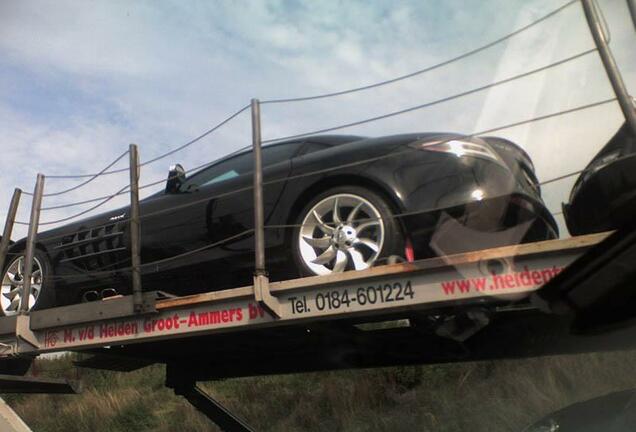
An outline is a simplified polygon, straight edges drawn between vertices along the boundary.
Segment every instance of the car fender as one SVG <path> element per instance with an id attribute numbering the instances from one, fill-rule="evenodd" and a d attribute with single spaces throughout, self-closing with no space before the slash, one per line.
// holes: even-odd
<path id="1" fill-rule="evenodd" d="M 313 178 L 305 180 L 305 187 L 295 189 L 301 192 L 291 196 L 286 196 L 279 207 L 281 209 L 286 209 L 285 215 L 281 215 L 284 219 L 286 225 L 290 225 L 294 224 L 298 216 L 304 207 L 310 202 L 313 197 L 322 192 L 334 187 L 346 185 L 352 185 L 364 187 L 372 190 L 380 194 L 386 198 L 389 204 L 396 213 L 404 212 L 404 204 L 400 198 L 400 191 L 396 190 L 390 186 L 379 176 L 369 175 L 369 172 L 358 171 L 356 172 L 335 172 L 323 175 L 318 178 Z M 286 239 L 291 234 L 291 230 L 287 230 Z"/>

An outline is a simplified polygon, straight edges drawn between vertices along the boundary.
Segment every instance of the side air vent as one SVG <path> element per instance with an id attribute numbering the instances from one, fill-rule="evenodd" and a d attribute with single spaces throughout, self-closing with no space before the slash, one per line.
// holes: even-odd
<path id="1" fill-rule="evenodd" d="M 85 270 L 94 270 L 106 268 L 115 268 L 120 264 L 125 264 L 126 250 L 124 242 L 125 224 L 114 223 L 114 224 L 107 225 L 85 230 L 81 230 L 73 234 L 63 238 L 61 244 L 54 248 L 60 253 L 59 258 L 59 263 L 71 263 Z"/>

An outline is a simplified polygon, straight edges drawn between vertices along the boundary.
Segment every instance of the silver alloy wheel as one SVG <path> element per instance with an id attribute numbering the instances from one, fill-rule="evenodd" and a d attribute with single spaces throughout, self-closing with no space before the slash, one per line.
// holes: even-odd
<path id="1" fill-rule="evenodd" d="M 301 257 L 305 265 L 314 273 L 318 275 L 325 275 L 334 272 L 340 272 L 350 269 L 361 270 L 371 267 L 378 257 L 382 249 L 385 239 L 384 225 L 379 210 L 365 198 L 352 194 L 340 193 L 328 197 L 315 204 L 308 212 L 302 222 L 297 241 Z"/>
<path id="2" fill-rule="evenodd" d="M 23 282 L 24 266 L 25 256 L 19 256 L 10 263 L 3 275 L 0 291 L 0 305 L 5 316 L 16 315 L 19 311 L 20 303 L 23 293 Z M 42 266 L 39 260 L 34 257 L 33 259 L 30 294 L 28 300 L 28 310 L 32 309 L 38 299 L 41 290 L 43 277 L 42 272 Z"/>

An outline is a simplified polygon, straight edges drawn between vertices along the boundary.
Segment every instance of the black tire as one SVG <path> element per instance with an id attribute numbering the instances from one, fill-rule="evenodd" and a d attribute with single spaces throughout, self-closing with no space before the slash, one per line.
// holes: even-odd
<path id="1" fill-rule="evenodd" d="M 54 283 L 52 276 L 52 266 L 48 257 L 42 250 L 36 249 L 34 255 L 35 260 L 40 264 L 42 272 L 42 286 L 39 294 L 30 310 L 38 310 L 50 308 L 56 306 L 56 299 Z M 20 251 L 11 251 L 15 254 L 21 254 L 19 255 L 9 255 L 11 258 L 3 270 L 0 277 L 0 281 L 4 282 L 4 278 L 7 270 L 15 261 L 24 256 L 24 250 Z M 6 315 L 4 309 L 0 308 L 0 316 Z"/>
<path id="2" fill-rule="evenodd" d="M 392 255 L 396 255 L 400 256 L 404 255 L 404 236 L 397 219 L 393 217 L 394 213 L 388 200 L 376 192 L 364 187 L 358 186 L 340 186 L 326 190 L 315 197 L 305 205 L 296 218 L 291 239 L 291 250 L 294 262 L 300 276 L 311 276 L 317 274 L 306 265 L 301 255 L 299 243 L 299 238 L 301 234 L 301 225 L 312 208 L 325 199 L 340 194 L 347 194 L 357 196 L 365 199 L 379 212 L 384 230 L 384 239 L 382 247 L 375 261 L 377 262 Z"/>

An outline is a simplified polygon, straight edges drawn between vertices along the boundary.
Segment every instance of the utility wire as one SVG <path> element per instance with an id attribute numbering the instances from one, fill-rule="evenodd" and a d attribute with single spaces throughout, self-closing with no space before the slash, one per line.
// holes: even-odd
<path id="1" fill-rule="evenodd" d="M 83 176 L 84 177 L 89 177 L 89 179 L 79 184 L 67 189 L 51 193 L 47 193 L 43 194 L 43 197 L 47 197 L 58 196 L 78 189 L 86 185 L 105 173 L 109 169 L 113 166 L 130 152 L 127 150 L 119 156 L 112 162 L 108 165 L 101 171 L 95 174 Z M 50 175 L 45 178 L 79 178 L 76 176 L 69 176 L 59 175 L 61 176 L 54 175 Z M 24 191 L 22 193 L 33 197 L 33 193 L 25 192 Z"/>
<path id="2" fill-rule="evenodd" d="M 41 211 L 47 211 L 71 207 L 89 203 L 100 201 L 104 200 L 108 198 L 126 194 L 129 193 L 129 185 L 127 185 L 122 189 L 114 194 L 97 197 L 92 199 L 64 204 L 45 207 L 41 207 Z"/>
<path id="3" fill-rule="evenodd" d="M 142 264 L 141 268 L 157 266 L 195 254 L 205 250 L 220 246 L 228 242 L 248 235 L 253 233 L 255 229 L 248 229 L 236 234 L 225 238 L 207 245 L 170 257 Z M 385 218 L 381 217 L 359 218 L 353 222 L 362 223 L 373 221 L 380 221 L 387 218 L 396 219 L 447 210 L 447 206 L 438 208 L 421 210 L 391 214 Z M 113 274 L 127 272 L 132 270 L 131 266 L 119 269 L 97 271 L 93 272 L 85 272 L 82 274 L 55 275 L 49 276 L 54 279 L 58 278 L 62 279 L 88 277 L 108 276 Z M 321 224 L 317 222 L 312 223 L 298 224 L 279 224 L 265 225 L 264 229 L 279 229 L 298 228 L 306 226 L 335 225 L 329 222 Z M 104 267 L 112 267 L 123 264 L 130 261 L 130 256 L 125 259 L 111 264 Z M 507 196 L 505 195 L 489 197 L 491 199 L 495 199 Z M 550 213 L 555 216 L 562 214 L 562 212 Z"/>
<path id="4" fill-rule="evenodd" d="M 558 8 L 538 19 L 510 33 L 487 44 L 447 60 L 414 72 L 391 79 L 368 85 L 341 91 L 311 96 L 293 98 L 264 100 L 259 103 L 264 104 L 270 104 L 305 101 L 325 98 L 347 94 L 378 87 L 390 84 L 432 71 L 457 61 L 464 59 L 505 41 L 535 26 L 557 14 L 579 0 L 571 0 Z M 246 105 L 223 121 L 202 134 L 181 146 L 140 164 L 142 166 L 158 161 L 187 147 L 202 139 L 228 122 L 250 107 L 250 105 Z M 125 169 L 110 171 L 105 171 L 95 174 L 63 175 L 52 175 L 46 177 L 53 178 L 78 178 L 95 177 L 127 171 Z M 50 194 L 50 196 L 59 194 L 64 192 Z"/>
<path id="5" fill-rule="evenodd" d="M 467 138 L 473 137 L 503 130 L 572 113 L 614 102 L 616 97 L 548 114 L 517 122 L 511 123 L 493 128 L 484 130 L 461 136 Z M 340 169 L 365 164 L 386 158 L 399 156 L 406 153 L 416 152 L 420 150 L 410 148 L 401 151 L 336 166 L 276 179 L 263 182 L 263 186 L 289 181 L 304 177 L 313 176 Z M 211 196 L 206 197 L 180 205 L 140 215 L 140 219 L 144 219 L 166 213 L 176 211 L 213 200 L 252 190 L 252 185 Z M 579 174 L 585 170 L 580 170 L 573 172 L 535 184 L 538 186 L 544 185 L 570 177 Z M 46 239 L 49 240 L 66 237 L 71 234 L 66 234 Z M 121 223 L 129 222 L 129 217 L 116 222 Z M 112 223 L 102 225 L 102 227 L 112 225 Z M 449 138 L 449 140 L 456 139 L 459 137 Z"/>
<path id="6" fill-rule="evenodd" d="M 596 49 L 591 49 L 540 68 L 461 93 L 406 109 L 375 117 L 342 125 L 287 137 L 264 140 L 262 144 L 304 137 L 311 135 L 328 132 L 380 120 L 432 106 L 481 91 L 499 85 L 525 77 L 576 59 L 596 51 Z M 143 166 L 155 162 L 179 151 L 195 143 L 221 127 L 247 109 L 250 105 L 247 105 L 223 121 L 187 143 L 141 164 Z M 51 194 L 46 194 L 43 196 L 53 196 L 72 191 L 88 183 L 98 177 L 104 175 L 127 171 L 126 168 L 110 171 L 106 171 L 123 157 L 126 152 L 98 174 L 90 174 L 58 176 L 49 176 L 56 178 L 74 178 L 91 177 L 88 181 L 69 189 Z M 468 55 L 473 54 L 493 44 L 498 43 L 548 18 L 576 1 L 573 0 L 555 11 L 511 34 L 490 44 L 472 51 Z M 382 85 L 425 72 L 449 63 L 458 59 L 456 58 L 409 75 L 377 84 Z M 265 101 L 260 103 L 271 103 L 307 100 L 308 98 L 296 98 L 297 99 L 284 99 Z M 62 208 L 97 201 L 101 198 L 96 198 L 92 200 L 83 201 L 53 208 Z M 340 92 L 332 94 L 309 98 L 315 98 L 326 97 L 337 94 L 341 94 L 345 92 Z M 148 186 L 162 183 L 158 181 Z M 206 167 L 207 163 L 196 168 Z M 368 86 L 357 89 L 370 88 Z"/>
<path id="7" fill-rule="evenodd" d="M 578 0 L 572 0 L 537 20 L 487 44 L 448 60 L 402 76 L 369 85 L 342 91 L 312 96 L 295 98 L 264 100 L 260 104 L 266 104 L 303 101 L 324 98 L 346 94 L 390 84 L 396 82 L 431 71 L 473 55 L 511 38 L 557 14 Z M 57 196 L 77 189 L 92 181 L 99 176 L 128 171 L 124 169 L 106 171 L 129 152 L 126 152 L 103 170 L 95 174 L 67 175 L 49 175 L 48 178 L 83 178 L 90 177 L 87 181 L 68 189 L 54 193 L 44 194 L 44 196 Z M 247 109 L 250 105 L 246 105 L 238 111 L 207 131 L 183 145 L 145 162 L 139 165 L 144 166 L 160 160 L 185 148 L 200 140 L 216 130 L 234 118 Z M 297 135 L 287 138 L 293 138 L 335 130 L 385 118 L 425 107 L 429 104 L 420 106 L 383 116 L 334 128 L 325 129 L 306 134 Z M 105 197 L 101 197 L 71 204 L 44 208 L 46 210 L 68 207 L 98 201 Z M 282 140 L 283 138 L 263 141 L 263 143 Z M 508 81 L 504 80 L 490 86 L 501 84 Z M 528 72 L 529 75 L 543 69 Z M 476 89 L 464 94 L 468 94 L 481 89 Z M 440 100 L 430 104 L 440 103 L 445 100 Z M 156 182 L 146 186 L 151 186 L 161 182 Z M 196 168 L 206 167 L 207 163 Z M 23 192 L 28 196 L 33 193 Z M 546 67 L 556 66 L 555 64 Z M 485 86 L 482 90 L 489 87 Z"/>
<path id="8" fill-rule="evenodd" d="M 248 229 L 236 234 L 225 238 L 207 245 L 170 257 L 142 264 L 140 268 L 156 267 L 203 251 L 209 249 L 220 246 L 228 242 L 248 235 L 253 233 L 255 229 Z M 374 221 L 381 221 L 388 218 L 395 219 L 426 214 L 437 211 L 443 211 L 448 209 L 445 206 L 440 208 L 421 210 L 392 214 L 386 217 L 380 217 L 358 218 L 353 221 L 357 223 L 364 223 Z M 107 276 L 119 273 L 128 272 L 132 270 L 131 265 L 120 269 L 106 270 L 90 272 L 85 272 L 82 274 L 53 275 L 49 277 L 54 279 L 58 278 L 63 279 L 75 278 Z M 331 226 L 335 223 L 324 223 L 312 222 L 303 224 L 288 224 L 264 225 L 264 229 L 279 229 L 298 228 L 306 226 L 319 226 L 324 225 Z M 113 267 L 130 261 L 130 257 L 108 265 L 105 267 Z M 489 198 L 493 199 L 504 197 L 505 195 Z M 556 215 L 561 214 L 561 211 L 553 214 Z M 157 267 L 154 271 L 160 271 Z"/>
<path id="9" fill-rule="evenodd" d="M 440 104 L 488 89 L 526 77 L 566 63 L 587 55 L 591 53 L 596 52 L 596 48 L 593 48 L 550 64 L 501 80 L 463 92 L 412 107 L 382 115 L 323 129 L 315 130 L 311 132 L 304 133 L 261 141 L 264 144 L 301 138 L 323 133 L 347 128 L 377 121 Z"/>
<path id="10" fill-rule="evenodd" d="M 184 149 L 197 142 L 214 132 L 235 118 L 250 107 L 250 105 L 246 105 L 222 121 L 198 136 L 178 147 L 151 159 L 139 164 L 139 168 L 145 166 L 160 160 L 179 151 Z M 65 178 L 78 178 L 95 177 L 103 175 L 107 175 L 124 172 L 129 170 L 129 168 L 124 168 L 108 171 L 104 171 L 94 174 L 82 174 L 62 176 Z"/>
<path id="11" fill-rule="evenodd" d="M 232 240 L 245 236 L 254 232 L 254 229 L 248 229 L 236 234 L 225 238 L 219 241 L 191 250 L 182 253 L 174 256 L 142 264 L 139 266 L 142 268 L 157 266 L 189 256 L 203 251 L 209 249 L 220 246 Z M 104 271 L 89 272 L 81 275 L 74 274 L 60 275 L 53 275 L 52 278 L 66 278 L 93 276 L 95 277 L 100 276 L 107 276 L 116 273 L 126 272 L 132 270 L 132 265 L 126 268 Z"/>
<path id="12" fill-rule="evenodd" d="M 230 241 L 252 234 L 255 229 L 248 229 L 236 234 L 225 238 L 207 245 L 170 257 L 142 264 L 141 268 L 155 267 L 170 262 L 201 252 L 205 250 L 220 246 Z M 80 275 L 76 274 L 56 275 L 49 276 L 53 279 L 59 278 L 62 279 L 107 276 L 119 273 L 128 272 L 132 270 L 131 265 L 120 269 L 105 270 L 90 272 L 84 272 Z M 373 221 L 380 221 L 387 218 L 396 219 L 439 211 L 447 210 L 446 206 L 440 208 L 421 210 L 392 214 L 384 218 L 382 217 L 358 218 L 353 222 L 362 223 Z M 296 228 L 306 226 L 319 226 L 323 224 L 316 222 L 301 224 L 288 224 L 264 225 L 264 229 L 279 229 Z M 111 267 L 123 264 L 130 261 L 130 256 L 125 259 L 108 265 L 105 267 Z M 505 196 L 505 195 L 498 197 L 489 197 L 493 199 Z M 323 223 L 330 226 L 334 223 Z M 155 271 L 160 270 L 156 267 Z"/>
<path id="13" fill-rule="evenodd" d="M 470 138 L 519 126 L 563 115 L 572 113 L 591 108 L 616 101 L 616 97 L 605 100 L 580 106 L 575 108 L 564 110 L 558 112 L 532 118 L 527 120 L 511 123 L 506 125 L 484 130 L 467 135 L 461 135 L 461 137 Z M 262 184 L 265 185 L 296 179 L 304 177 L 317 175 L 343 168 L 369 163 L 389 157 L 393 157 L 408 153 L 420 151 L 416 149 L 405 149 L 405 150 L 349 163 L 314 171 L 299 174 L 284 178 L 269 181 Z M 574 172 L 535 184 L 539 186 L 573 176 L 582 172 L 582 169 Z M 458 137 L 448 138 L 448 140 L 458 139 Z M 243 190 L 237 190 L 238 193 Z"/>
<path id="14" fill-rule="evenodd" d="M 447 60 L 411 73 L 387 80 L 363 86 L 340 91 L 310 96 L 290 98 L 263 100 L 260 104 L 270 104 L 296 102 L 313 100 L 326 98 L 348 94 L 371 89 L 383 86 L 404 80 L 415 76 L 423 74 L 469 57 L 510 39 L 515 36 L 537 25 L 560 12 L 564 9 L 573 4 L 578 2 L 578 0 L 572 0 L 540 18 L 516 30 L 487 44 Z"/>
<path id="15" fill-rule="evenodd" d="M 197 142 L 214 132 L 235 118 L 243 112 L 250 108 L 250 105 L 246 105 L 228 117 L 224 120 L 195 138 L 180 146 L 163 154 L 144 162 L 139 165 L 144 166 L 153 163 L 177 152 L 184 149 Z"/>
<path id="16" fill-rule="evenodd" d="M 538 117 L 524 121 L 509 124 L 464 136 L 471 137 L 509 128 L 562 115 L 605 104 L 617 100 L 613 98 L 610 99 Z M 141 264 L 142 268 L 161 265 L 208 249 L 222 245 L 230 241 L 253 233 L 254 229 L 249 229 L 219 241 L 177 255 L 148 263 Z M 51 278 L 69 278 L 93 276 L 91 277 L 106 276 L 132 270 L 130 266 L 126 268 L 85 273 L 81 275 L 55 275 Z M 218 195 L 180 206 L 139 216 L 143 218 L 154 216 L 161 213 L 178 210 L 185 207 L 218 198 Z M 436 208 L 395 214 L 388 216 L 395 219 L 443 210 L 446 208 Z M 293 228 L 313 225 L 318 227 L 319 223 L 310 223 L 308 224 L 292 224 L 266 225 L 265 229 L 276 229 Z M 327 169 L 271 181 L 263 184 L 270 184 L 310 175 L 314 175 L 341 167 Z M 537 186 L 543 185 L 582 173 L 587 170 L 579 170 L 574 172 L 547 180 L 536 184 Z M 371 159 L 378 159 L 395 156 L 410 151 L 420 151 L 413 149 L 402 151 Z M 241 189 L 222 194 L 224 196 L 252 189 L 252 187 L 241 188 Z M 381 218 L 374 218 L 356 219 L 356 223 L 383 219 Z M 130 257 L 108 266 L 117 265 L 121 263 L 128 262 Z M 563 213 L 559 211 L 550 214 L 557 216 Z M 488 197 L 494 199 L 506 196 L 502 195 L 497 197 Z M 369 163 L 368 159 L 358 163 Z M 118 223 L 123 223 L 129 219 L 118 221 Z M 66 237 L 71 234 L 67 234 L 59 237 Z"/>
<path id="17" fill-rule="evenodd" d="M 86 200 L 51 206 L 42 208 L 43 211 L 65 208 L 71 207 L 103 200 L 107 198 L 129 193 L 129 184 L 126 187 L 115 194 L 102 196 Z M 186 174 L 194 172 L 220 162 L 229 158 L 252 147 L 251 145 L 241 148 L 223 157 L 223 158 L 207 162 L 185 171 Z M 168 180 L 176 178 L 180 175 L 174 175 L 163 179 L 152 182 L 139 186 L 139 190 L 144 189 L 164 183 Z"/>
<path id="18" fill-rule="evenodd" d="M 129 193 L 128 185 L 125 188 L 114 194 L 102 196 L 87 200 L 69 203 L 60 205 L 45 207 L 41 209 L 42 211 L 58 209 L 71 207 L 94 202 L 100 201 Z M 547 184 L 582 173 L 585 170 L 578 170 L 559 177 L 536 183 L 537 186 Z M 166 180 L 162 179 L 154 182 L 148 183 L 139 187 L 140 190 L 160 184 L 167 182 L 165 181 L 178 177 L 176 176 L 169 176 Z M 193 172 L 203 168 L 205 168 L 219 162 L 219 160 L 214 160 L 195 167 L 184 172 L 188 173 Z M 251 148 L 251 146 L 247 146 L 232 153 L 224 159 L 247 149 Z M 328 168 L 331 170 L 343 167 L 347 167 L 343 165 L 336 168 Z M 387 157 L 393 155 L 385 155 L 381 157 Z M 357 161 L 353 163 L 355 165 L 359 163 Z M 366 160 L 361 163 L 367 163 L 367 160 Z M 309 175 L 316 175 L 313 172 Z M 267 182 L 263 184 L 268 184 Z"/>
<path id="19" fill-rule="evenodd" d="M 105 168 L 99 172 L 95 174 L 77 175 L 47 175 L 46 178 L 68 179 L 83 178 L 90 177 L 90 179 L 68 190 L 74 190 L 88 183 L 93 180 L 93 179 L 102 175 L 110 168 L 114 165 L 126 155 L 130 152 L 127 150 L 123 153 Z M 52 196 L 59 195 L 67 191 L 61 191 L 54 193 L 46 194 L 43 196 Z M 129 169 L 127 168 L 121 170 L 124 171 Z"/>
<path id="20" fill-rule="evenodd" d="M 100 207 L 108 202 L 121 193 L 121 192 L 129 187 L 129 185 L 126 185 L 116 193 L 106 197 L 106 198 L 97 204 L 87 209 L 67 217 L 51 221 L 44 222 L 40 222 L 39 225 L 42 226 L 55 224 L 71 220 L 90 212 Z M 21 225 L 29 225 L 29 222 L 15 221 L 14 223 Z"/>
<path id="21" fill-rule="evenodd" d="M 583 170 L 579 170 L 553 178 L 550 179 L 542 182 L 537 183 L 538 186 L 540 186 L 551 183 L 559 181 L 582 173 L 586 171 L 584 168 Z"/>
<path id="22" fill-rule="evenodd" d="M 393 157 L 412 152 L 421 151 L 416 149 L 405 149 L 405 150 L 349 163 L 313 171 L 263 182 L 263 186 L 289 181 L 304 177 L 317 175 L 336 170 L 348 167 L 365 164 L 389 157 Z M 473 133 L 463 137 L 472 137 L 498 131 L 555 117 L 587 109 L 609 103 L 615 101 L 617 98 L 612 98 L 601 101 L 558 112 L 536 117 L 530 119 L 509 124 Z M 208 197 L 168 209 L 164 209 L 148 214 L 142 214 L 140 218 L 145 218 L 172 211 L 184 208 L 211 200 L 220 198 L 253 189 L 252 185 L 216 195 L 212 197 Z M 551 179 L 538 184 L 539 185 L 546 184 L 552 181 L 559 180 Z M 567 177 L 576 175 L 579 171 L 560 177 Z M 451 137 L 449 140 L 456 139 Z"/>
<path id="23" fill-rule="evenodd" d="M 303 137 L 350 127 L 375 121 L 395 116 L 436 105 L 448 101 L 466 96 L 471 94 L 477 92 L 531 75 L 576 59 L 584 56 L 596 51 L 595 48 L 533 70 L 464 92 L 413 107 L 379 116 L 338 126 L 318 130 L 311 132 L 263 141 L 263 144 L 265 144 Z M 60 205 L 45 207 L 41 210 L 49 210 L 65 208 L 114 198 L 111 194 L 101 197 Z M 129 152 L 125 152 L 110 165 L 87 181 L 77 186 L 64 191 L 52 194 L 45 194 L 45 196 L 51 196 L 72 191 L 91 181 L 99 175 L 108 174 L 110 173 L 105 171 Z M 179 150 L 212 132 L 214 128 L 194 140 L 161 156 L 161 158 L 165 157 Z M 212 160 L 187 171 L 188 173 L 194 171 L 204 168 L 216 162 Z M 163 179 L 140 186 L 140 190 L 166 182 Z M 234 155 L 250 148 L 252 146 L 246 146 L 221 159 L 226 159 Z M 156 158 L 142 164 L 142 165 L 153 162 L 160 159 Z M 127 193 L 126 189 L 118 192 L 118 195 Z M 223 124 L 218 124 L 217 128 L 221 126 Z M 229 117 L 227 121 L 233 117 Z"/>

